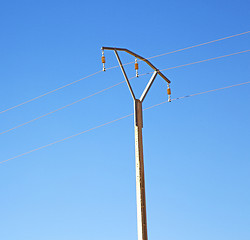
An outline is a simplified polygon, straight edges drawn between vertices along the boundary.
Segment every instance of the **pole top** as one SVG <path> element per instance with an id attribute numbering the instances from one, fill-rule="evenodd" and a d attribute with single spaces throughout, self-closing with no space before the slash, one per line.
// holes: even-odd
<path id="1" fill-rule="evenodd" d="M 157 72 L 167 83 L 171 83 L 171 81 L 158 69 L 148 60 L 137 54 L 125 48 L 109 47 L 102 47 L 101 49 L 102 51 L 107 50 L 119 51 L 123 51 L 128 53 L 141 60 L 145 62 L 153 69 L 155 70 L 153 71 L 157 71 Z"/>

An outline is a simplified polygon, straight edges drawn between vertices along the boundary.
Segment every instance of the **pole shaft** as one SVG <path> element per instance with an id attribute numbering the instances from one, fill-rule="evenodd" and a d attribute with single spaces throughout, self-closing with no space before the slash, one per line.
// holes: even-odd
<path id="1" fill-rule="evenodd" d="M 136 169 L 136 185 L 137 207 L 137 222 L 138 236 L 138 240 L 146 240 L 148 239 L 147 232 L 147 228 L 146 207 L 145 186 L 144 170 L 143 149 L 142 128 L 143 128 L 142 109 L 142 103 L 139 99 L 135 99 L 134 103 L 135 105 L 135 147 Z"/>

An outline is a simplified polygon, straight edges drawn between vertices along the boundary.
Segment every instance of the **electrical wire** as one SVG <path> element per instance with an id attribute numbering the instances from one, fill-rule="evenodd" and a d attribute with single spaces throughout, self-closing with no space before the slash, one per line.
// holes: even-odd
<path id="1" fill-rule="evenodd" d="M 148 58 L 146 59 L 150 59 L 163 56 L 170 54 L 175 53 L 186 50 L 194 48 L 201 46 L 202 46 L 216 42 L 224 40 L 235 37 L 240 36 L 245 34 L 250 33 L 250 31 L 246 31 L 246 32 L 241 33 L 229 36 L 214 40 L 199 44 L 195 45 L 180 49 L 165 53 L 154 56 Z"/>
<path id="2" fill-rule="evenodd" d="M 38 99 L 55 92 L 69 86 L 79 82 L 90 77 L 100 73 L 103 71 L 101 70 L 82 78 L 65 85 L 62 86 L 38 96 L 21 103 L 14 106 L 1 111 L 0 110 L 0 114 L 4 113 L 8 111 L 16 108 L 31 102 Z M 150 59 L 166 55 L 174 53 L 179 52 L 193 48 L 209 44 L 220 41 L 243 35 L 250 33 L 250 31 L 246 31 L 241 33 L 229 36 L 214 40 L 199 44 L 176 50 L 169 52 L 164 53 L 159 55 L 152 56 L 148 58 L 144 58 L 146 59 Z M 109 70 L 120 67 L 117 65 L 112 67 L 105 69 L 108 70 Z M 124 66 L 127 65 L 134 63 L 135 62 L 131 62 L 123 64 Z"/>
<path id="3" fill-rule="evenodd" d="M 170 100 L 173 101 L 178 100 L 186 98 L 195 96 L 204 94 L 208 93 L 222 90 L 234 87 L 243 85 L 248 84 L 250 84 L 250 81 L 246 82 L 241 83 L 228 86 L 219 88 L 206 91 L 193 94 L 187 95 L 180 97 L 178 97 Z M 164 101 L 164 102 L 159 103 L 144 109 L 145 110 L 147 110 L 163 104 L 168 103 L 168 101 Z"/>
<path id="4" fill-rule="evenodd" d="M 7 133 L 16 129 L 23 126 L 47 116 L 61 110 L 80 102 L 87 99 L 106 91 L 115 87 L 123 83 L 125 83 L 125 81 L 123 81 L 104 89 L 92 94 L 88 96 L 71 103 L 57 109 L 33 119 L 21 124 L 11 128 L 2 132 L 0 132 L 0 135 Z M 231 56 L 236 55 L 242 53 L 249 52 L 250 50 L 247 50 L 239 52 L 216 57 L 207 59 L 199 61 L 181 65 L 176 66 L 165 69 L 160 70 L 160 71 L 164 71 L 168 70 L 182 67 L 196 64 L 213 60 Z M 146 75 L 154 72 L 147 72 L 149 73 L 140 74 L 140 76 Z M 130 80 L 136 77 L 132 77 L 128 79 Z"/>
<path id="5" fill-rule="evenodd" d="M 29 151 L 27 152 L 16 156 L 8 159 L 1 162 L 0 163 L 1 164 L 3 163 L 14 159 L 28 154 L 41 149 L 51 146 L 55 144 L 72 138 L 88 132 L 99 128 L 107 125 L 118 121 L 133 115 L 133 113 L 111 121 L 100 125 L 89 129 L 76 134 L 70 136 L 56 141 L 43 146 L 37 148 Z"/>
<path id="6" fill-rule="evenodd" d="M 38 96 L 28 100 L 22 103 L 21 103 L 9 108 L 2 111 L 0 113 L 1 114 L 18 107 L 33 101 L 43 97 L 57 91 L 74 84 L 78 82 L 93 76 L 97 74 L 102 72 L 103 71 L 98 71 L 94 73 L 82 78 L 65 85 L 62 86 L 50 91 Z"/>
<path id="7" fill-rule="evenodd" d="M 126 81 L 123 81 L 107 88 L 101 90 L 86 97 L 80 99 L 71 103 L 54 110 L 38 117 L 21 124 L 11 128 L 2 132 L 0 132 L 0 135 L 7 133 L 21 127 L 26 125 L 30 123 L 40 119 L 54 113 L 66 108 L 82 101 L 92 97 L 110 89 L 119 85 L 125 82 Z"/>
<path id="8" fill-rule="evenodd" d="M 186 66 L 190 66 L 191 65 L 200 63 L 209 61 L 218 59 L 227 57 L 243 53 L 249 52 L 250 50 L 245 50 L 243 51 L 242 51 L 234 53 L 221 56 L 216 57 L 203 60 L 198 61 L 196 62 L 185 64 L 174 67 L 166 68 L 167 69 L 163 69 L 160 71 L 164 71 L 168 70 L 182 67 Z"/>
<path id="9" fill-rule="evenodd" d="M 243 33 L 236 34 L 229 36 L 214 40 L 199 44 L 195 45 L 194 45 L 180 49 L 179 49 L 172 51 L 168 52 L 153 56 L 144 59 L 146 59 L 147 60 L 163 56 L 179 52 L 194 48 L 201 46 L 202 46 L 213 43 L 224 40 L 239 36 L 244 35 L 250 33 L 250 31 L 245 31 L 247 32 L 241 32 Z M 130 62 L 123 64 L 124 66 L 127 65 L 135 63 L 133 62 L 135 61 L 131 62 Z M 112 69 L 118 67 L 119 67 L 119 65 L 115 66 L 112 67 L 106 69 Z M 138 59 L 137 61 L 144 61 L 139 59 Z"/>
<path id="10" fill-rule="evenodd" d="M 250 52 L 250 50 L 245 50 L 243 51 L 242 51 L 230 54 L 225 55 L 212 58 L 202 60 L 190 63 L 185 64 L 172 67 L 171 67 L 164 69 L 159 70 L 161 71 L 165 71 L 178 68 L 192 65 L 200 63 L 214 60 L 223 58 L 239 54 L 243 53 Z M 149 72 L 142 74 L 138 75 L 141 76 L 153 73 L 154 71 L 150 72 Z"/>
<path id="11" fill-rule="evenodd" d="M 53 145 L 67 140 L 80 135 L 94 130 L 99 128 L 110 124 L 134 115 L 133 113 L 127 115 L 116 119 L 105 123 L 100 125 L 81 132 L 64 138 L 48 144 L 34 149 L 29 151 L 5 160 L 1 161 L 0 164 L 2 164 L 9 161 L 20 157 L 28 154 L 45 148 Z M 193 94 L 188 95 L 172 99 L 172 101 L 177 100 L 183 99 L 189 97 L 191 97 L 204 94 L 222 90 L 238 86 L 245 85 L 250 83 L 250 81 L 246 81 L 248 82 L 245 82 L 228 86 L 220 88 L 210 90 Z M 158 104 L 156 104 L 147 108 L 143 109 L 143 111 L 154 108 L 154 107 L 159 106 L 163 104 L 168 102 L 169 101 L 165 101 Z"/>

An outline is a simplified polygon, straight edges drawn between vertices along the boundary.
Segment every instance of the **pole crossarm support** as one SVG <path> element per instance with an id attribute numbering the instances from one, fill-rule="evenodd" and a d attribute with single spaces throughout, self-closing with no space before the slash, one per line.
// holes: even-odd
<path id="1" fill-rule="evenodd" d="M 108 47 L 102 47 L 101 50 L 108 50 L 119 51 L 123 51 L 128 53 L 145 62 L 153 69 L 158 72 L 158 73 L 167 83 L 171 83 L 171 82 L 165 75 L 161 73 L 159 69 L 158 69 L 149 61 L 145 58 L 144 58 L 141 56 L 129 50 L 124 48 Z"/>

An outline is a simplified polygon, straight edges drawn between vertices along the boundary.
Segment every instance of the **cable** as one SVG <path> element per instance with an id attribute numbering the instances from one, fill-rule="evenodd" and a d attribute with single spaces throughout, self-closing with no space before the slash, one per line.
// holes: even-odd
<path id="1" fill-rule="evenodd" d="M 115 122 L 128 117 L 133 115 L 133 113 L 128 115 L 127 115 L 117 119 L 111 121 L 98 126 L 92 128 L 81 132 L 70 136 L 56 141 L 35 149 L 31 150 L 27 152 L 16 156 L 8 159 L 1 162 L 0 163 L 1 164 L 3 163 L 14 159 L 28 154 L 33 152 L 47 147 L 55 144 L 72 138 L 82 134 L 96 129 L 104 126 Z"/>
<path id="2" fill-rule="evenodd" d="M 200 63 L 209 61 L 222 58 L 231 56 L 243 53 L 249 52 L 250 50 L 245 50 L 243 51 L 242 51 L 230 54 L 225 55 L 212 58 L 207 59 L 194 62 L 185 64 L 172 67 L 164 69 L 159 70 L 161 71 L 164 71 L 178 68 L 186 66 L 188 66 Z M 138 75 L 141 76 L 146 75 L 152 73 L 154 72 L 148 72 L 146 73 Z"/>
<path id="3" fill-rule="evenodd" d="M 228 39 L 239 36 L 244 35 L 250 33 L 250 31 L 245 31 L 247 32 L 244 32 L 237 34 L 229 36 L 214 40 L 199 44 L 183 48 L 161 54 L 146 58 L 144 58 L 148 60 L 150 59 L 159 57 L 170 54 L 179 52 L 190 49 L 195 48 L 201 46 L 202 46 L 216 42 Z M 133 62 L 135 61 L 131 62 L 130 62 L 123 64 L 124 66 L 127 65 L 135 63 Z M 109 70 L 107 69 L 112 69 L 120 66 L 119 65 L 112 67 L 106 69 Z M 138 61 L 144 61 L 139 59 Z"/>
<path id="4" fill-rule="evenodd" d="M 119 85 L 125 82 L 126 81 L 123 81 L 114 85 L 99 91 L 95 93 L 83 98 L 71 103 L 59 108 L 45 114 L 33 119 L 21 124 L 11 128 L 2 132 L 0 132 L 0 135 L 4 134 L 11 131 L 23 126 L 24 126 L 30 123 L 40 119 L 44 117 L 54 113 L 68 107 L 94 96 L 110 89 Z"/>
<path id="5" fill-rule="evenodd" d="M 221 56 L 216 57 L 203 60 L 201 60 L 196 62 L 180 65 L 175 67 L 165 68 L 167 69 L 163 69 L 160 71 L 164 71 L 168 70 L 182 67 L 191 65 L 195 64 L 209 61 L 222 58 L 231 56 L 243 53 L 249 52 L 250 50 L 245 50 L 243 51 L 234 53 Z"/>
<path id="6" fill-rule="evenodd" d="M 188 95 L 181 97 L 179 97 L 172 100 L 177 100 L 181 99 L 195 96 L 204 94 L 217 91 L 226 89 L 234 87 L 243 85 L 248 84 L 250 83 L 250 81 L 249 81 L 247 82 L 246 82 L 238 84 L 233 85 L 220 88 L 210 90 L 198 93 Z"/>
<path id="7" fill-rule="evenodd" d="M 22 124 L 21 124 L 9 129 L 2 132 L 0 132 L 0 135 L 4 134 L 11 131 L 35 121 L 40 119 L 44 117 L 54 113 L 65 108 L 73 105 L 77 103 L 92 97 L 101 93 L 117 86 L 125 82 L 125 80 L 114 85 L 99 91 L 86 97 L 85 97 L 74 102 L 66 105 L 50 112 L 33 119 Z M 247 50 L 243 51 L 221 56 L 207 59 L 199 61 L 181 65 L 176 66 L 161 70 L 159 71 L 164 71 L 176 68 L 178 68 L 204 62 L 213 60 L 230 56 L 236 55 L 242 53 L 249 52 L 250 50 Z M 140 74 L 140 76 L 146 75 L 154 72 L 147 72 L 149 73 Z M 130 78 L 128 79 L 130 80 L 136 77 L 135 76 Z"/>
<path id="8" fill-rule="evenodd" d="M 16 108 L 23 105 L 38 99 L 43 97 L 47 95 L 57 91 L 74 84 L 78 82 L 88 78 L 102 72 L 103 71 L 97 71 L 97 72 L 72 82 L 63 86 L 62 86 L 50 91 L 38 96 L 24 102 L 16 105 L 7 109 L 0 111 L 0 114 Z M 233 35 L 218 39 L 203 43 L 195 45 L 180 49 L 169 52 L 164 53 L 159 55 L 152 56 L 148 58 L 144 58 L 146 59 L 150 59 L 178 52 L 201 46 L 212 43 L 235 37 L 250 33 L 250 31 L 246 31 L 238 34 Z M 105 69 L 108 70 L 113 69 L 119 67 L 119 65 L 118 65 Z M 123 64 L 124 66 L 127 65 L 134 63 L 135 62 L 131 62 Z"/>
<path id="9" fill-rule="evenodd" d="M 216 42 L 224 40 L 238 36 L 244 35 L 245 34 L 250 33 L 250 31 L 246 31 L 246 32 L 241 33 L 218 39 L 214 40 L 199 44 L 195 45 L 180 49 L 172 51 L 172 52 L 165 53 L 151 57 L 150 57 L 146 59 L 150 59 L 163 56 L 166 55 L 178 52 L 190 49 L 197 47 L 202 46 Z"/>
<path id="10" fill-rule="evenodd" d="M 210 90 L 198 93 L 188 95 L 180 97 L 175 98 L 170 101 L 173 101 L 178 100 L 186 98 L 195 96 L 204 94 L 208 93 L 222 90 L 234 87 L 243 85 L 248 84 L 250 84 L 250 81 L 249 81 L 247 82 L 246 82 L 238 84 L 228 86 L 220 88 Z M 166 101 L 159 103 L 144 109 L 145 110 L 147 110 L 163 104 L 168 102 L 169 101 Z"/>
<path id="11" fill-rule="evenodd" d="M 103 71 L 98 71 L 94 73 L 82 78 L 70 83 L 63 86 L 62 86 L 50 91 L 38 96 L 24 102 L 9 108 L 4 110 L 0 112 L 0 114 L 3 113 L 7 112 L 8 111 L 23 105 L 38 99 L 43 97 L 47 95 L 57 91 L 74 84 L 78 82 L 88 78 L 102 72 Z"/>
<path id="12" fill-rule="evenodd" d="M 133 113 L 127 115 L 114 120 L 108 122 L 103 124 L 89 129 L 76 134 L 70 136 L 56 141 L 40 147 L 34 149 L 29 151 L 5 160 L 1 161 L 0 164 L 2 164 L 9 161 L 20 157 L 28 154 L 53 145 L 57 143 L 59 143 L 77 136 L 81 135 L 81 134 L 89 132 L 99 128 L 105 126 L 123 119 L 128 117 L 134 115 Z M 177 97 L 179 98 L 172 99 L 172 101 L 181 99 L 185 98 L 199 95 L 208 93 L 225 89 L 243 85 L 248 84 L 250 83 L 250 81 L 246 82 L 245 82 L 233 85 L 215 89 L 210 90 L 198 93 L 188 95 L 181 97 Z M 150 109 L 168 102 L 169 101 L 165 101 L 158 104 L 156 104 L 147 108 L 143 109 L 143 111 Z"/>

